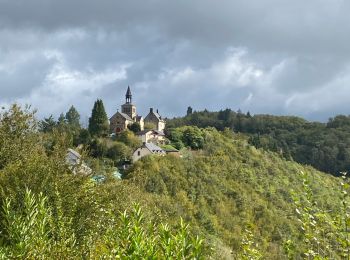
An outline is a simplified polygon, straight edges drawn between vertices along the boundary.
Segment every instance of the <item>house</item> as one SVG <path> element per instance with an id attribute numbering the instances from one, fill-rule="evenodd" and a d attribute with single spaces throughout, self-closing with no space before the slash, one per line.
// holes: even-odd
<path id="1" fill-rule="evenodd" d="M 144 128 L 144 121 L 142 116 L 137 115 L 136 109 L 136 105 L 132 104 L 132 96 L 131 92 L 130 87 L 129 85 L 126 94 L 126 99 L 125 103 L 121 107 L 121 112 L 117 111 L 110 119 L 110 132 L 113 133 L 119 133 L 127 129 L 128 126 L 138 122 L 142 131 Z"/>
<path id="2" fill-rule="evenodd" d="M 134 152 L 132 158 L 133 158 L 133 162 L 135 162 L 142 158 L 143 157 L 154 154 L 157 155 L 164 156 L 166 153 L 163 149 L 152 143 L 143 143 L 143 145 Z"/>
<path id="3" fill-rule="evenodd" d="M 69 168 L 73 173 L 74 175 L 79 174 L 85 175 L 89 175 L 92 173 L 92 169 L 87 166 L 82 160 L 81 156 L 79 153 L 72 149 L 68 149 L 66 156 L 66 162 Z"/>
<path id="4" fill-rule="evenodd" d="M 165 144 L 166 139 L 165 135 L 162 131 L 154 130 L 146 130 L 136 133 L 136 135 L 143 143 L 153 143 L 158 145 L 163 144 Z"/>
<path id="5" fill-rule="evenodd" d="M 125 103 L 121 107 L 121 112 L 117 111 L 110 119 L 110 133 L 113 134 L 113 133 L 117 134 L 127 129 L 130 124 L 138 123 L 142 132 L 146 123 L 153 126 L 153 129 L 159 131 L 164 131 L 166 124 L 165 120 L 159 115 L 158 108 L 155 112 L 151 107 L 149 113 L 144 120 L 142 116 L 137 115 L 136 106 L 132 102 L 132 95 L 131 90 L 129 85 L 125 96 L 126 98 Z"/>
<path id="6" fill-rule="evenodd" d="M 149 113 L 145 118 L 144 120 L 145 124 L 150 124 L 154 125 L 155 129 L 156 130 L 160 131 L 164 131 L 166 123 L 165 121 L 160 115 L 158 111 L 158 108 L 155 112 L 153 108 L 150 108 L 150 112 Z"/>

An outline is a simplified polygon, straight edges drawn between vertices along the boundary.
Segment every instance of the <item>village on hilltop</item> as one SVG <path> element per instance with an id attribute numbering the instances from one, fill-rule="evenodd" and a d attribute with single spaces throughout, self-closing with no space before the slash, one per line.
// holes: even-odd
<path id="1" fill-rule="evenodd" d="M 161 148 L 160 146 L 164 146 L 166 143 L 166 138 L 164 132 L 166 122 L 159 113 L 158 108 L 156 111 L 151 107 L 148 115 L 144 118 L 137 114 L 137 110 L 136 105 L 132 103 L 132 95 L 131 90 L 129 85 L 125 97 L 125 103 L 121 107 L 121 113 L 119 110 L 109 119 L 110 123 L 110 133 L 113 135 L 117 135 L 126 130 L 131 126 L 135 124 L 138 125 L 140 131 L 136 132 L 135 134 L 142 142 L 142 146 L 135 150 L 132 157 L 132 161 L 135 162 L 145 156 L 152 154 L 160 155 L 171 154 L 176 154 L 179 152 L 177 150 L 172 148 L 170 149 Z"/>

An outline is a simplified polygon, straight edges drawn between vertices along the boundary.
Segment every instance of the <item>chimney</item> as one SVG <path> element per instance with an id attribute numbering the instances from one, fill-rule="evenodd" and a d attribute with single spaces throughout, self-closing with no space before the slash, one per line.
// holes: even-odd
<path id="1" fill-rule="evenodd" d="M 159 115 L 158 109 L 156 110 Z"/>
<path id="2" fill-rule="evenodd" d="M 153 108 L 150 108 L 150 113 L 153 113 Z"/>

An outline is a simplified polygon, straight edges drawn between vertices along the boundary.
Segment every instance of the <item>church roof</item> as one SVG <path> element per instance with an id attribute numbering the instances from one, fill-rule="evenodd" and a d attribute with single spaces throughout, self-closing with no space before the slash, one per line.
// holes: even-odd
<path id="1" fill-rule="evenodd" d="M 129 85 L 126 93 L 126 96 L 131 96 L 132 95 L 131 92 L 130 87 Z"/>
<path id="2" fill-rule="evenodd" d="M 117 112 L 124 117 L 126 119 L 130 121 L 134 121 L 130 118 L 130 116 L 124 113 L 120 112 Z"/>

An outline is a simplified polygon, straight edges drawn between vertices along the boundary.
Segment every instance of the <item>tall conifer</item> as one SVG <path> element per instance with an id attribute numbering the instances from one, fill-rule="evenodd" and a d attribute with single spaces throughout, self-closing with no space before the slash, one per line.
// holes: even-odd
<path id="1" fill-rule="evenodd" d="M 108 119 L 102 100 L 98 99 L 97 100 L 94 104 L 92 111 L 91 117 L 89 119 L 89 131 L 92 136 L 105 136 L 108 134 L 109 128 L 109 124 Z"/>
<path id="2" fill-rule="evenodd" d="M 72 105 L 68 111 L 65 116 L 67 123 L 73 127 L 78 128 L 80 128 L 80 124 L 79 119 L 80 121 L 80 116 L 78 112 L 73 105 Z"/>

